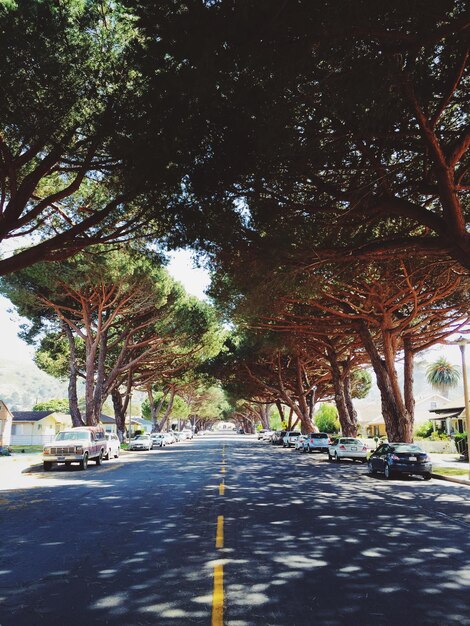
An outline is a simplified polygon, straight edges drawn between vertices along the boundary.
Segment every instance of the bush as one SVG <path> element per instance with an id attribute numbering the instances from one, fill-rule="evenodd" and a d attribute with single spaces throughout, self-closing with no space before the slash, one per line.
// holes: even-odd
<path id="1" fill-rule="evenodd" d="M 433 432 L 433 425 L 431 421 L 426 421 L 428 422 L 423 423 L 420 427 L 416 429 L 416 433 L 415 431 L 416 436 L 423 438 L 427 438 L 431 436 Z"/>
<path id="2" fill-rule="evenodd" d="M 339 433 L 340 425 L 338 419 L 338 414 L 335 405 L 327 403 L 322 403 L 315 415 L 315 423 L 318 428 L 320 432 L 329 433 Z"/>

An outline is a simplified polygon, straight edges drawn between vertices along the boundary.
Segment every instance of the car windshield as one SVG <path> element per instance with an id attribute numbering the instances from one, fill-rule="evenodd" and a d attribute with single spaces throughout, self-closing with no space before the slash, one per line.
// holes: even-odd
<path id="1" fill-rule="evenodd" d="M 88 432 L 59 432 L 56 437 L 56 441 L 75 440 L 86 440 L 90 437 Z"/>
<path id="2" fill-rule="evenodd" d="M 400 445 L 395 445 L 392 447 L 393 451 L 406 453 L 411 452 L 416 452 L 420 453 L 424 451 L 417 445 L 415 444 L 402 444 Z"/>

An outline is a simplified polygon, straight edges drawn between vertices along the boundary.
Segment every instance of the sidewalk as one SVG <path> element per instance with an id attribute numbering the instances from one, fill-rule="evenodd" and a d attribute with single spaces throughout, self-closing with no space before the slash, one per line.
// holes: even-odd
<path id="1" fill-rule="evenodd" d="M 450 454 L 428 453 L 431 458 L 434 468 L 444 467 L 447 468 L 469 470 L 469 462 L 461 460 L 461 456 L 458 454 Z M 447 476 L 433 473 L 432 475 L 434 479 L 442 480 L 458 484 L 461 484 L 470 486 L 469 474 L 460 476 Z"/>

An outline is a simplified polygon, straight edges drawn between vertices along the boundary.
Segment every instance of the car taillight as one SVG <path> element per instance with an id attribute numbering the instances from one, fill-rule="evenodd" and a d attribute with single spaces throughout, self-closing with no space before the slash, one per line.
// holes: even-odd
<path id="1" fill-rule="evenodd" d="M 340 449 L 345 450 L 346 449 L 344 445 L 340 445 L 339 448 Z"/>
<path id="2" fill-rule="evenodd" d="M 43 454 L 46 455 L 50 454 L 50 449 L 44 448 L 43 450 Z"/>
<path id="3" fill-rule="evenodd" d="M 362 450 L 365 451 L 367 451 L 368 447 L 367 449 L 367 446 L 363 446 Z"/>
<path id="4" fill-rule="evenodd" d="M 390 456 L 391 460 L 395 461 L 399 461 L 400 459 L 400 457 L 394 454 Z"/>
<path id="5" fill-rule="evenodd" d="M 77 446 L 75 447 L 75 451 L 78 455 L 79 454 L 83 453 L 83 446 Z"/>

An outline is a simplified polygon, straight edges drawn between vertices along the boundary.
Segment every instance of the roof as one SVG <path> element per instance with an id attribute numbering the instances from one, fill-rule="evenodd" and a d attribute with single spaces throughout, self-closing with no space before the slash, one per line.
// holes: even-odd
<path id="1" fill-rule="evenodd" d="M 56 412 L 56 411 L 52 410 L 47 411 L 13 411 L 12 413 L 14 422 L 18 422 L 22 421 L 29 422 L 36 422 Z"/>
<path id="2" fill-rule="evenodd" d="M 101 414 L 100 418 L 100 422 L 103 424 L 114 424 L 115 422 L 115 418 L 102 414 Z"/>

